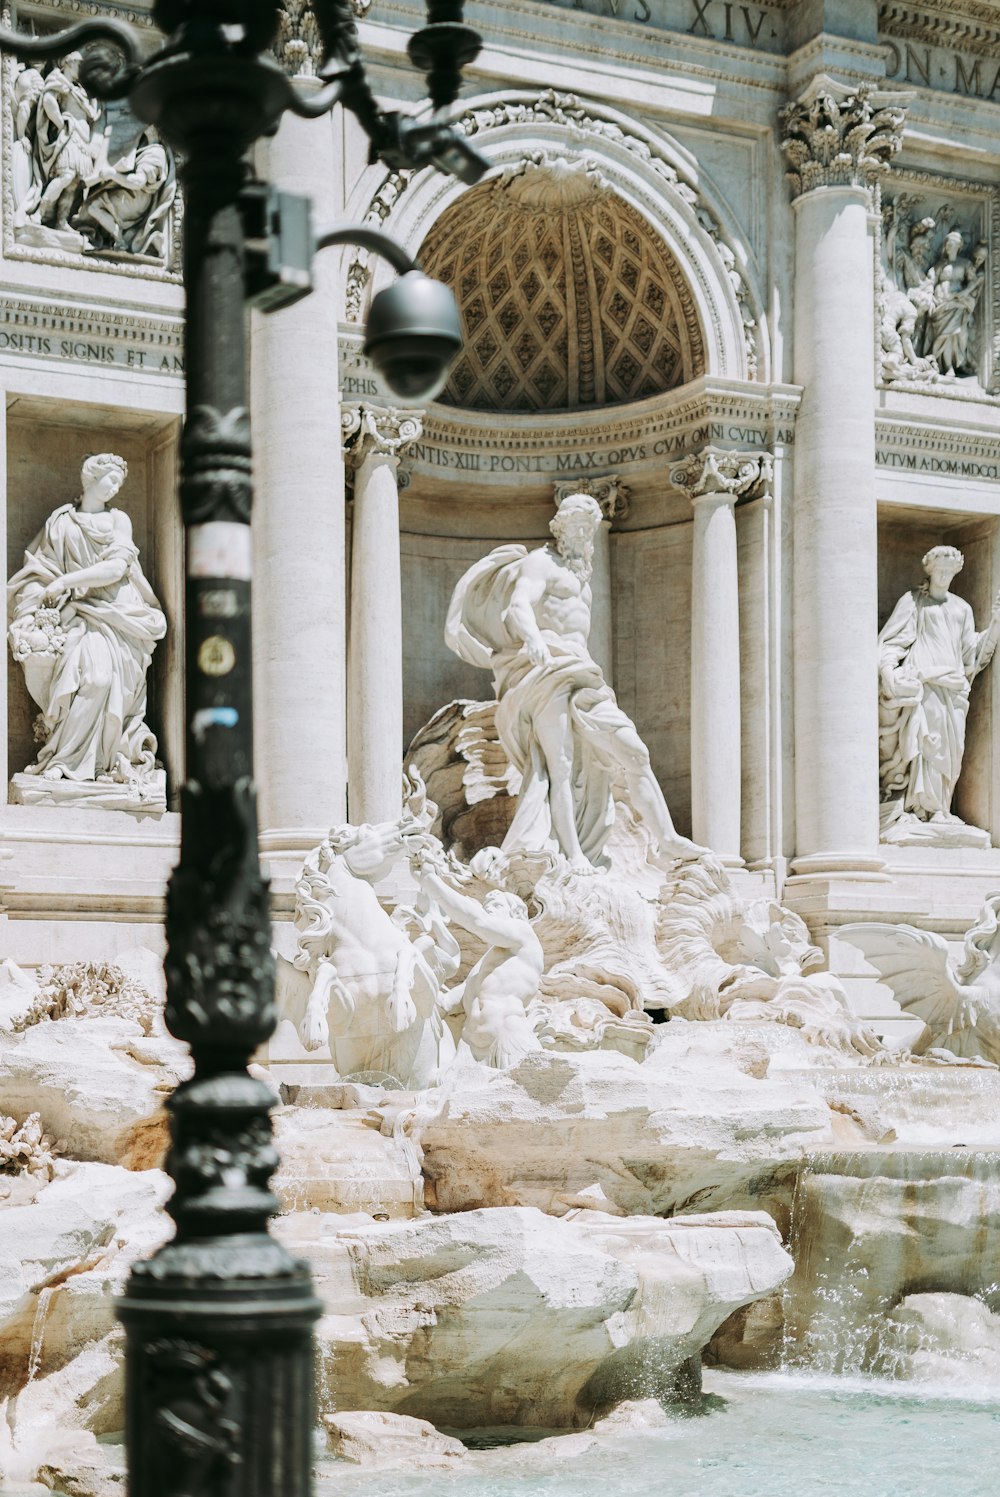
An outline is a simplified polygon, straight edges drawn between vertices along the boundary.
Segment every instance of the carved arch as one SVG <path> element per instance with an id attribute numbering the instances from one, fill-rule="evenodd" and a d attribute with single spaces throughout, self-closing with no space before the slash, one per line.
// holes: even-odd
<path id="1" fill-rule="evenodd" d="M 506 90 L 470 100 L 458 121 L 499 170 L 511 167 L 542 152 L 572 158 L 584 153 L 593 160 L 616 193 L 640 213 L 663 241 L 686 278 L 704 333 L 707 373 L 712 376 L 766 381 L 770 374 L 763 299 L 756 264 L 727 208 L 707 184 L 693 157 L 677 143 L 612 108 L 550 89 L 541 93 Z M 351 217 L 386 229 L 410 251 L 416 254 L 433 224 L 467 189 L 436 172 L 393 172 L 379 167 L 364 175 L 347 208 Z M 346 308 L 348 321 L 360 321 L 371 291 L 387 282 L 390 274 L 372 263 L 366 252 L 358 251 L 347 261 Z"/>

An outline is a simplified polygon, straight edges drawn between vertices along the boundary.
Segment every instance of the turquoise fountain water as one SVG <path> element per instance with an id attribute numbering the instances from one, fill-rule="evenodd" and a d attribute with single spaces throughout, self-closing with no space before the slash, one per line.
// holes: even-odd
<path id="1" fill-rule="evenodd" d="M 713 1372 L 706 1374 L 702 1416 L 676 1416 L 665 1429 L 591 1440 L 579 1435 L 546 1440 L 540 1444 L 471 1455 L 459 1470 L 410 1473 L 363 1472 L 340 1463 L 324 1466 L 316 1497 L 507 1497 L 659 1497 L 860 1497 L 994 1497 L 998 1484 L 993 1453 L 1000 1438 L 1000 1396 L 971 1387 L 965 1398 L 929 1388 L 920 1392 L 888 1382 L 793 1373 L 749 1374 Z"/>

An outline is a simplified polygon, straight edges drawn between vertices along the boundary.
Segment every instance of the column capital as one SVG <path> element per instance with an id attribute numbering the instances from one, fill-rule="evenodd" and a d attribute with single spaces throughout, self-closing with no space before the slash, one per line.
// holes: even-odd
<path id="1" fill-rule="evenodd" d="M 317 78 L 324 59 L 322 41 L 312 8 L 307 0 L 283 0 L 278 13 L 278 24 L 273 46 L 274 55 L 287 74 L 297 78 Z M 350 6 L 356 18 L 364 18 L 371 6 L 373 0 L 350 0 Z"/>
<path id="2" fill-rule="evenodd" d="M 769 484 L 773 474 L 773 457 L 771 453 L 758 451 L 746 452 L 706 446 L 683 460 L 670 465 L 669 476 L 672 486 L 686 492 L 693 504 L 704 498 L 721 498 L 735 504 L 736 500 Z"/>
<path id="3" fill-rule="evenodd" d="M 869 189 L 888 169 L 892 158 L 902 146 L 906 107 L 913 97 L 912 92 L 875 90 L 867 84 L 854 88 L 840 84 L 825 74 L 816 75 L 799 98 L 792 101 L 780 111 L 781 148 L 788 162 L 786 174 L 794 199 L 819 187 L 842 186 Z"/>
<path id="4" fill-rule="evenodd" d="M 377 455 L 398 461 L 404 448 L 421 437 L 423 412 L 360 404 L 342 406 L 341 414 L 345 461 L 349 471 L 355 471 L 368 456 Z"/>
<path id="5" fill-rule="evenodd" d="M 601 509 L 604 520 L 611 522 L 617 519 L 623 519 L 628 515 L 631 490 L 616 474 L 602 477 L 554 481 L 553 485 L 554 501 L 556 508 L 569 496 L 575 494 L 585 494 L 595 499 Z"/>

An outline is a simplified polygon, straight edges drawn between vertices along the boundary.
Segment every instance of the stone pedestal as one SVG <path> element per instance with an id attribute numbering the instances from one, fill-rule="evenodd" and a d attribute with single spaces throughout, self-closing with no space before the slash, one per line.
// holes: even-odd
<path id="1" fill-rule="evenodd" d="M 628 513 L 630 489 L 614 475 L 602 478 L 560 481 L 553 486 L 556 507 L 571 494 L 584 493 L 594 498 L 601 508 L 603 520 L 595 536 L 591 584 L 592 599 L 589 644 L 591 656 L 600 667 L 606 681 L 614 686 L 614 613 L 611 540 L 613 521 L 625 518 Z"/>
<path id="2" fill-rule="evenodd" d="M 737 547 L 735 506 L 739 497 L 768 483 L 772 469 L 770 454 L 729 451 L 709 447 L 669 469 L 672 484 L 688 493 L 693 506 L 694 524 L 692 571 L 691 716 L 692 835 L 695 841 L 711 848 L 725 863 L 741 863 L 741 692 Z"/>
<path id="3" fill-rule="evenodd" d="M 255 587 L 253 604 L 256 772 L 260 789 L 261 847 L 279 889 L 293 876 L 303 857 L 346 813 L 346 617 L 344 474 L 339 447 L 338 346 L 338 290 L 333 256 L 319 255 L 314 268 L 315 289 L 309 297 L 273 316 L 253 315 L 251 356 L 256 498 L 253 523 Z M 338 175 L 332 122 L 311 122 L 287 116 L 265 151 L 264 173 L 277 187 L 311 196 L 317 222 L 331 221 L 341 210 L 332 198 Z"/>
<path id="4" fill-rule="evenodd" d="M 350 633 L 348 663 L 348 755 L 349 819 L 355 823 L 394 820 L 400 815 L 403 742 L 402 624 L 399 527 L 399 460 L 402 449 L 421 435 L 421 421 L 418 413 L 362 405 L 345 407 L 343 415 L 346 459 L 354 478 L 351 566 Z"/>
<path id="5" fill-rule="evenodd" d="M 877 600 L 872 207 L 871 187 L 901 143 L 904 112 L 896 96 L 848 90 L 821 76 L 781 115 L 795 208 L 794 379 L 804 390 L 796 428 L 793 591 L 796 874 L 877 873 L 883 865 L 878 846 Z"/>

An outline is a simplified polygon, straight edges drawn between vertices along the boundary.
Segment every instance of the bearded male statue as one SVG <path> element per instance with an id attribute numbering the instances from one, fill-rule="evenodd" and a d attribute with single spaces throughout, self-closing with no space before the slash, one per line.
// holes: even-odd
<path id="1" fill-rule="evenodd" d="M 550 525 L 553 540 L 530 552 L 520 543 L 500 546 L 464 573 L 453 595 L 445 631 L 446 644 L 466 662 L 492 670 L 497 699 L 496 726 L 501 745 L 522 779 L 516 812 L 503 844 L 504 850 L 558 851 L 580 870 L 607 866 L 602 852 L 614 821 L 613 785 L 618 782 L 663 855 L 680 859 L 694 858 L 706 851 L 676 832 L 637 728 L 620 707 L 588 649 L 592 602 L 590 582 L 595 535 L 602 519 L 600 507 L 590 495 L 576 494 L 565 497 Z"/>

